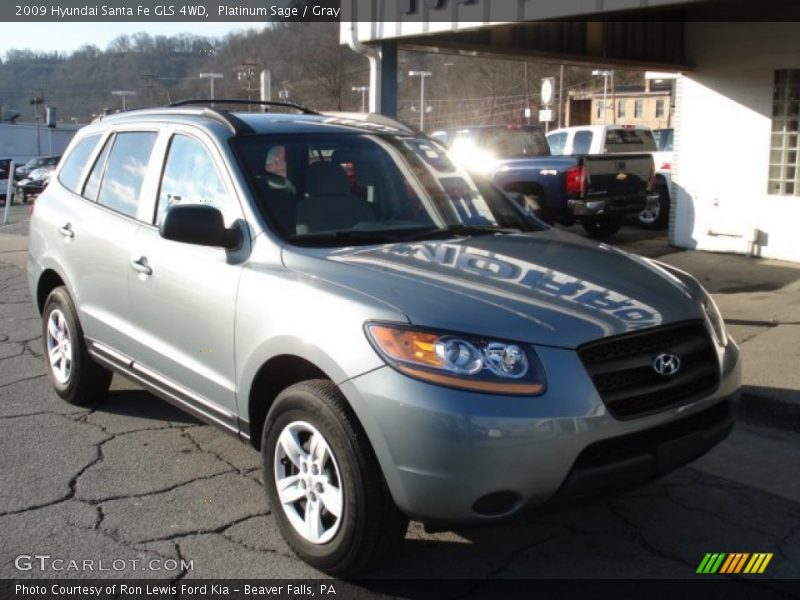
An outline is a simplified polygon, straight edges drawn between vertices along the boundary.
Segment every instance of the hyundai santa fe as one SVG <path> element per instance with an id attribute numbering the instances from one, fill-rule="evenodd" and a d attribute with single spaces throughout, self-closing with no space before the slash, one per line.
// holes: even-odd
<path id="1" fill-rule="evenodd" d="M 490 183 L 470 174 L 437 143 L 391 120 L 316 114 L 309 110 L 261 113 L 225 110 L 193 104 L 134 111 L 104 118 L 79 131 L 35 208 L 30 227 L 28 281 L 42 318 L 46 365 L 55 393 L 70 404 L 94 404 L 106 394 L 113 371 L 241 439 L 261 451 L 265 493 L 279 528 L 294 551 L 310 564 L 332 574 L 354 575 L 374 566 L 404 537 L 409 517 L 436 527 L 492 522 L 531 507 L 642 483 L 697 458 L 729 435 L 740 381 L 739 354 L 710 295 L 690 275 L 666 265 L 545 226 Z"/>

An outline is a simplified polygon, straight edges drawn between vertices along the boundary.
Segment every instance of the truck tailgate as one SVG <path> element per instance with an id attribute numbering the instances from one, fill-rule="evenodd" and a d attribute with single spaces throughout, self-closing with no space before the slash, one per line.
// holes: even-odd
<path id="1" fill-rule="evenodd" d="M 586 171 L 587 181 L 586 198 L 601 197 L 605 198 L 641 195 L 646 194 L 648 185 L 653 169 L 653 159 L 650 153 L 640 154 L 622 154 L 588 155 L 584 156 L 584 166 Z"/>

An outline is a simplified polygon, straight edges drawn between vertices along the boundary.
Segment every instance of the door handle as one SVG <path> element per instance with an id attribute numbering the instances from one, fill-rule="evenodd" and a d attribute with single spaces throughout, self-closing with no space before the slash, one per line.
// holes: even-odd
<path id="1" fill-rule="evenodd" d="M 149 265 L 146 257 L 143 256 L 137 259 L 131 259 L 130 263 L 132 268 L 136 271 L 143 274 L 148 275 L 152 275 L 152 269 Z"/>
<path id="2" fill-rule="evenodd" d="M 61 235 L 66 238 L 74 238 L 75 234 L 72 230 L 71 223 L 67 223 L 58 230 Z"/>

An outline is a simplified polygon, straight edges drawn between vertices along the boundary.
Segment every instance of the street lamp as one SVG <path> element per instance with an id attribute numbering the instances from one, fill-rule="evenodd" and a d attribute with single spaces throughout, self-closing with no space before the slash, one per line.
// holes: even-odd
<path id="1" fill-rule="evenodd" d="M 412 70 L 408 72 L 410 77 L 420 77 L 420 131 L 424 133 L 424 126 L 425 104 L 424 100 L 425 96 L 425 79 L 432 76 L 431 71 L 422 71 Z"/>
<path id="2" fill-rule="evenodd" d="M 126 100 L 127 96 L 136 96 L 136 91 L 119 90 L 115 90 L 110 93 L 113 95 L 117 95 L 122 97 L 122 111 L 126 111 L 127 107 L 126 104 Z"/>
<path id="3" fill-rule="evenodd" d="M 369 86 L 353 86 L 352 91 L 361 93 L 361 111 L 362 113 L 366 112 L 366 92 L 368 92 L 370 88 Z"/>
<path id="4" fill-rule="evenodd" d="M 613 84 L 614 70 L 592 70 L 592 76 L 601 76 L 604 78 L 603 99 L 603 121 L 605 125 L 607 122 L 607 102 L 608 80 L 610 76 L 612 83 L 612 91 L 613 89 Z M 612 111 L 614 115 L 614 119 L 616 122 L 616 112 L 613 106 Z"/>
<path id="5" fill-rule="evenodd" d="M 200 73 L 198 78 L 205 79 L 210 79 L 210 99 L 213 100 L 215 99 L 215 79 L 220 79 L 224 77 L 224 75 L 220 73 L 211 72 L 207 73 Z"/>

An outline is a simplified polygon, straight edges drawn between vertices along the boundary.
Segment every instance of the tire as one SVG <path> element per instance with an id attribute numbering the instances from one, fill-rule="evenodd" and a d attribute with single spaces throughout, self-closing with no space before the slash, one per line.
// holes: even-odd
<path id="1" fill-rule="evenodd" d="M 580 222 L 589 237 L 596 239 L 606 239 L 617 233 L 622 226 L 623 222 L 621 218 L 612 217 L 614 218 L 585 219 Z"/>
<path id="2" fill-rule="evenodd" d="M 93 406 L 105 397 L 110 385 L 112 373 L 95 362 L 89 355 L 75 308 L 64 286 L 53 289 L 46 300 L 42 318 L 44 357 L 49 379 L 59 397 L 70 404 L 81 406 Z"/>
<path id="3" fill-rule="evenodd" d="M 669 218 L 670 202 L 669 189 L 663 185 L 658 185 L 657 190 L 659 195 L 657 207 L 653 210 L 644 210 L 637 215 L 637 223 L 641 228 L 654 230 L 661 229 L 667 226 Z"/>
<path id="4" fill-rule="evenodd" d="M 346 401 L 333 383 L 323 380 L 314 380 L 293 385 L 279 394 L 269 411 L 262 434 L 263 479 L 271 511 L 286 541 L 296 554 L 309 564 L 332 575 L 350 577 L 366 571 L 388 556 L 404 537 L 409 520 L 395 507 L 372 449 L 360 425 Z M 285 484 L 293 482 L 283 486 L 283 502 L 278 493 L 278 480 Z M 309 467 L 306 460 L 315 456 L 319 459 Z M 316 517 L 310 522 L 307 509 Z M 308 527 L 309 522 L 316 523 L 316 527 Z M 316 450 L 311 452 L 312 442 Z"/>
<path id="5" fill-rule="evenodd" d="M 27 202 L 26 196 L 24 190 L 20 188 L 17 188 L 15 196 L 18 200 L 20 204 L 25 204 L 23 203 Z"/>

